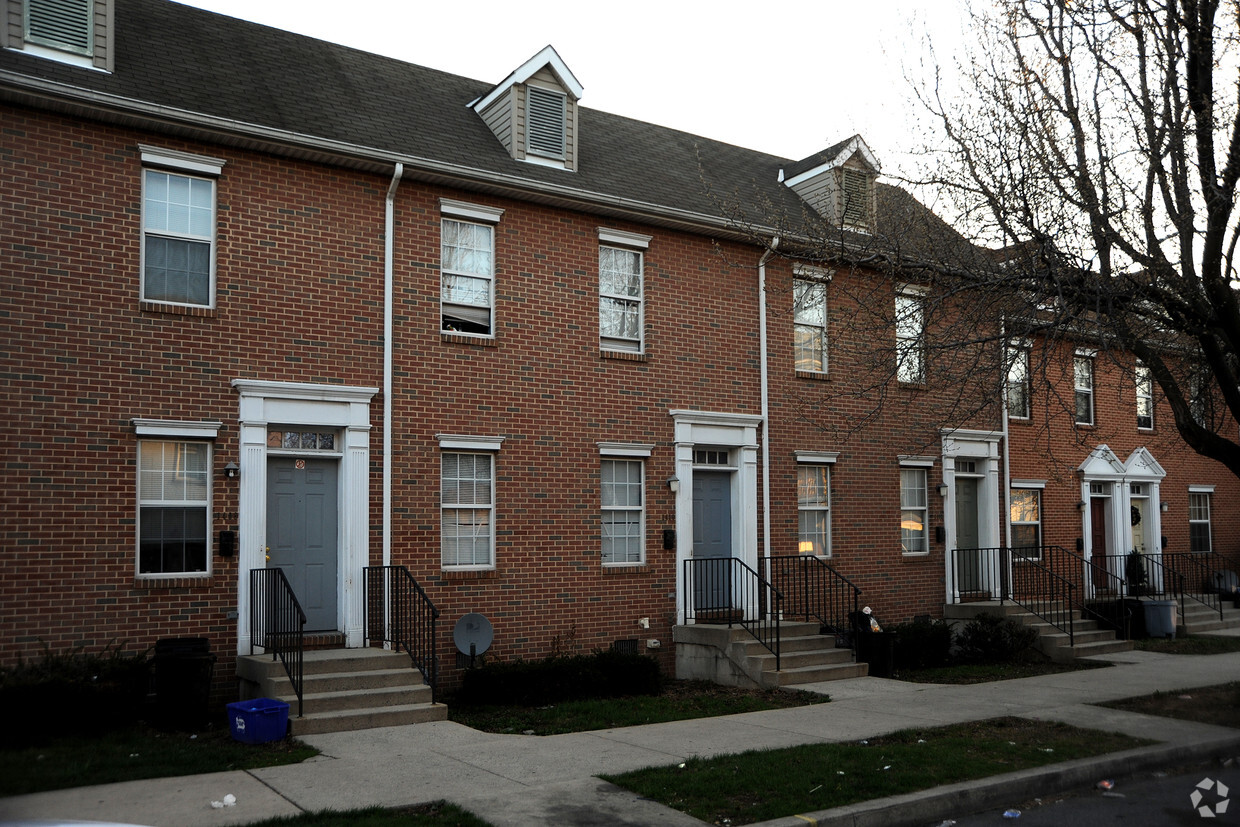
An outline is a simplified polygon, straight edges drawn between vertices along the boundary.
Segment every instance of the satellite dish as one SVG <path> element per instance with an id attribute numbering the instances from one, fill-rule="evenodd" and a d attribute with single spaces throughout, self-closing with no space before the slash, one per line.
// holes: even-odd
<path id="1" fill-rule="evenodd" d="M 493 631 L 492 624 L 484 615 L 477 613 L 467 613 L 460 618 L 454 628 L 453 637 L 455 645 L 460 652 L 472 657 L 487 651 L 493 641 Z"/>

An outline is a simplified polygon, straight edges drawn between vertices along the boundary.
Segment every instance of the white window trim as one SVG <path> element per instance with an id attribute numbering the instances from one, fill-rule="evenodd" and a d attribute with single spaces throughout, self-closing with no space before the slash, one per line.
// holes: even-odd
<path id="1" fill-rule="evenodd" d="M 440 527 L 440 570 L 454 572 L 477 571 L 491 571 L 497 569 L 497 505 L 498 501 L 497 480 L 497 454 L 502 438 L 475 437 L 456 438 L 439 435 L 441 451 L 439 459 L 440 495 L 439 521 Z M 489 513 L 490 531 L 489 564 L 445 564 L 443 558 L 443 511 L 448 508 L 479 511 L 485 510 Z M 488 506 L 473 504 L 464 505 L 458 504 L 447 505 L 442 501 L 443 481 L 443 457 L 446 452 L 460 455 L 484 453 L 493 455 L 490 465 L 490 480 L 491 500 Z"/>
<path id="2" fill-rule="evenodd" d="M 1154 381 L 1152 372 L 1148 366 L 1138 362 L 1134 367 L 1134 397 L 1137 404 L 1136 417 L 1138 421 L 1137 427 L 1139 431 L 1153 431 L 1155 427 Z M 1149 417 L 1150 423 L 1147 427 L 1140 424 L 1139 402 L 1143 399 L 1148 399 L 1149 405 Z M 1149 393 L 1142 393 L 1141 384 L 1138 378 L 1143 370 L 1148 381 Z"/>
<path id="3" fill-rule="evenodd" d="M 1013 479 L 1010 483 L 1010 488 L 1035 489 L 1045 489 L 1046 485 L 1046 480 L 1031 480 Z"/>
<path id="4" fill-rule="evenodd" d="M 1188 485 L 1188 493 L 1200 493 L 1211 494 L 1215 493 L 1216 486 L 1212 484 L 1207 485 Z"/>
<path id="5" fill-rule="evenodd" d="M 227 160 L 169 149 L 139 144 L 142 165 L 158 167 L 185 172 L 200 176 L 220 176 Z"/>
<path id="6" fill-rule="evenodd" d="M 201 439 L 216 439 L 223 423 L 219 421 L 173 421 L 135 418 L 130 421 L 135 429 L 135 434 L 142 437 L 153 438 L 157 437 Z"/>
<path id="7" fill-rule="evenodd" d="M 636 297 L 624 295 L 603 293 L 600 266 L 599 281 L 600 313 L 600 334 L 599 339 L 600 349 L 604 351 L 641 354 L 645 352 L 645 323 L 644 316 L 646 307 L 645 296 L 645 253 L 653 237 L 646 235 L 599 227 L 598 232 L 600 253 L 603 246 L 637 253 L 639 257 L 639 293 Z M 601 335 L 601 302 L 603 298 L 615 298 L 622 301 L 636 302 L 638 306 L 638 336 L 636 340 Z M 624 347 L 619 343 L 635 342 L 636 347 Z"/>
<path id="8" fill-rule="evenodd" d="M 462 435 L 436 434 L 434 438 L 438 439 L 440 450 L 467 452 L 492 452 L 499 451 L 505 437 Z"/>
<path id="9" fill-rule="evenodd" d="M 134 480 L 135 505 L 134 520 L 134 576 L 136 580 L 153 581 L 184 579 L 207 579 L 213 576 L 214 545 L 212 541 L 215 448 L 214 439 L 222 423 L 214 422 L 195 423 L 134 419 L 135 431 L 141 437 L 133 450 L 136 466 Z M 181 442 L 199 441 L 207 446 L 205 512 L 205 569 L 200 571 L 158 572 L 141 572 L 141 554 L 142 536 L 141 515 L 143 504 L 141 493 L 141 471 L 140 456 L 142 443 Z"/>
<path id="10" fill-rule="evenodd" d="M 1095 402 L 1096 372 L 1095 356 L 1092 352 L 1078 349 L 1073 357 L 1074 399 L 1074 423 L 1078 425 L 1091 426 L 1096 425 L 1096 406 Z M 1076 364 L 1079 359 L 1088 360 L 1089 368 L 1089 379 L 1090 383 L 1088 387 L 1079 385 L 1076 374 Z M 1089 419 L 1082 422 L 1076 409 L 1076 396 L 1082 393 L 1088 394 L 1089 400 Z"/>
<path id="11" fill-rule="evenodd" d="M 1003 389 L 1004 395 L 1004 405 L 1008 418 L 1025 421 L 1032 419 L 1032 350 L 1031 343 L 1027 340 L 1016 340 L 1005 345 L 1005 363 L 1008 352 L 1018 352 L 1025 369 L 1025 377 L 1023 381 L 1025 400 L 1025 411 L 1018 413 L 1014 412 L 1010 405 L 1011 381 L 1011 369 L 1016 363 L 1016 359 L 1006 364 Z"/>
<path id="12" fill-rule="evenodd" d="M 896 285 L 895 308 L 899 307 L 899 299 L 904 298 L 918 300 L 921 311 L 920 328 L 915 337 L 902 336 L 900 330 L 898 311 L 894 316 L 896 349 L 896 378 L 899 383 L 913 386 L 924 385 L 928 380 L 928 373 L 926 299 L 929 293 L 929 286 L 923 285 L 901 283 Z M 914 343 L 917 354 L 917 365 L 919 378 L 907 381 L 900 375 L 905 363 L 903 351 L 907 347 L 906 342 Z"/>
<path id="13" fill-rule="evenodd" d="M 822 348 L 819 355 L 822 366 L 819 370 L 801 368 L 797 370 L 817 374 L 827 374 L 830 366 L 829 355 L 828 324 L 830 320 L 829 316 L 826 287 L 830 282 L 834 271 L 827 271 L 820 268 L 798 267 L 794 266 L 794 274 L 793 295 L 794 301 L 793 316 L 794 338 L 794 366 L 799 350 L 795 347 L 795 331 L 798 326 L 813 327 L 821 331 Z M 822 288 L 822 300 L 821 309 L 823 321 L 822 325 L 810 325 L 797 321 L 796 288 L 796 282 L 811 282 L 820 284 Z M 825 278 L 810 274 L 811 269 L 826 274 Z"/>
<path id="14" fill-rule="evenodd" d="M 140 218 L 140 301 L 171 307 L 186 307 L 214 309 L 216 305 L 218 234 L 219 213 L 218 208 L 219 189 L 217 180 L 226 161 L 221 159 L 144 145 L 139 145 L 142 164 L 141 180 L 142 204 Z M 146 289 L 146 261 L 148 232 L 161 237 L 180 238 L 201 242 L 205 241 L 210 244 L 208 271 L 208 296 L 205 304 L 172 301 L 148 297 Z M 148 231 L 146 224 L 146 183 L 148 170 L 157 171 L 210 181 L 212 189 L 211 196 L 212 202 L 211 231 L 209 236 L 192 236 L 188 234 L 172 234 L 156 231 Z"/>
<path id="15" fill-rule="evenodd" d="M 600 526 L 601 524 L 601 515 L 609 511 L 639 511 L 640 559 L 635 561 L 600 561 L 604 568 L 640 567 L 647 564 L 646 553 L 646 507 L 647 503 L 646 490 L 646 458 L 650 456 L 650 451 L 640 452 L 648 446 L 626 446 L 608 443 L 614 448 L 609 451 L 602 451 L 600 457 L 600 468 L 602 461 L 637 462 L 640 466 L 640 474 L 641 504 L 635 509 L 630 507 L 604 506 L 600 503 Z M 600 531 L 600 559 L 602 554 L 602 539 Z M 602 483 L 600 478 L 600 500 L 602 491 Z M 632 452 L 625 451 L 632 448 Z"/>
<path id="16" fill-rule="evenodd" d="M 440 209 L 441 215 L 480 223 L 498 224 L 505 210 L 504 209 L 468 203 L 440 197 Z"/>
<path id="17" fill-rule="evenodd" d="M 901 483 L 898 505 L 898 512 L 920 510 L 924 513 L 923 524 L 923 532 L 925 547 L 923 551 L 908 552 L 901 549 L 902 557 L 924 557 L 930 555 L 930 533 L 929 529 L 930 495 L 930 473 L 928 469 L 934 466 L 934 457 L 899 455 L 899 467 L 900 471 L 907 470 L 921 470 L 925 472 L 924 494 L 925 504 L 921 509 L 911 508 L 905 508 L 902 497 L 903 487 Z"/>
<path id="18" fill-rule="evenodd" d="M 1045 482 L 1013 480 L 1010 485 L 1008 498 L 1009 504 L 1008 522 L 1010 527 L 1036 525 L 1038 530 L 1039 549 L 1044 543 L 1044 522 L 1042 518 L 1043 504 L 1043 492 L 1045 488 Z M 1012 492 L 1018 490 L 1029 490 L 1037 492 L 1038 521 L 1034 522 L 1018 522 L 1011 519 L 1011 512 Z M 1021 559 L 1034 560 L 1042 560 L 1040 549 L 1036 557 L 1026 557 Z"/>
<path id="19" fill-rule="evenodd" d="M 798 554 L 802 553 L 800 549 L 801 538 L 800 529 L 800 513 L 804 511 L 825 512 L 827 516 L 827 541 L 824 553 L 813 555 L 823 559 L 833 558 L 833 543 L 834 539 L 833 522 L 832 476 L 834 472 L 834 465 L 839 454 L 834 452 L 795 451 L 799 477 L 800 466 L 810 467 L 821 466 L 827 468 L 827 501 L 825 506 L 813 505 L 803 505 L 798 501 L 797 505 L 798 517 L 798 530 L 797 534 Z"/>
<path id="20" fill-rule="evenodd" d="M 1189 502 L 1187 512 L 1188 516 L 1190 553 L 1215 553 L 1213 541 L 1214 485 L 1207 486 L 1189 486 Z M 1208 552 L 1193 552 L 1192 547 L 1192 529 L 1193 525 L 1205 525 L 1207 530 Z M 1204 496 L 1206 504 L 1207 516 L 1205 520 L 1193 519 L 1191 502 L 1193 495 Z"/>
<path id="21" fill-rule="evenodd" d="M 651 456 L 654 444 L 636 443 L 598 442 L 597 446 L 602 457 L 623 458 L 647 458 Z"/>

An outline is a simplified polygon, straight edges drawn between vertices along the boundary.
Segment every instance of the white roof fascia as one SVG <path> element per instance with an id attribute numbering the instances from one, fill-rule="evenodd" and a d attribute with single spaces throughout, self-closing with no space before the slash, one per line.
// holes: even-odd
<path id="1" fill-rule="evenodd" d="M 881 167 L 877 159 L 861 137 L 857 135 L 852 138 L 846 146 L 837 153 L 833 159 L 783 182 L 790 187 L 794 187 L 804 182 L 812 179 L 830 170 L 842 165 L 855 154 L 860 152 L 864 160 L 877 173 L 881 172 Z"/>
<path id="2" fill-rule="evenodd" d="M 532 76 L 546 66 L 556 75 L 561 84 L 574 100 L 579 100 L 582 96 L 584 89 L 551 45 L 548 45 L 497 85 L 490 93 L 470 105 L 476 111 L 481 112 L 514 85 L 524 83 Z"/>

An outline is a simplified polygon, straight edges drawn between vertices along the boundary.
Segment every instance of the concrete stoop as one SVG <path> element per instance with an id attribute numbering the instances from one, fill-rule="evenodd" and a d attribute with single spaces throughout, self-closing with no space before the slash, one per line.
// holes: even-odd
<path id="1" fill-rule="evenodd" d="M 237 660 L 237 672 L 243 697 L 266 697 L 280 700 L 290 704 L 290 726 L 293 736 L 374 728 L 447 719 L 447 706 L 431 702 L 431 691 L 405 654 L 377 649 L 337 649 L 307 650 L 304 654 L 304 717 L 297 717 L 297 700 L 282 664 L 268 655 L 239 656 Z"/>
<path id="2" fill-rule="evenodd" d="M 1073 613 L 1073 643 L 1069 646 L 1069 636 L 1022 607 L 1012 603 L 1001 604 L 995 600 L 945 605 L 944 618 L 948 621 L 966 621 L 982 613 L 997 614 L 1015 619 L 1038 630 L 1039 635 L 1037 647 L 1055 662 L 1069 662 L 1077 658 L 1133 650 L 1134 644 L 1129 640 L 1117 639 L 1115 632 L 1108 629 L 1100 629 L 1096 621 L 1083 619 L 1079 611 Z"/>
<path id="3" fill-rule="evenodd" d="M 834 636 L 820 634 L 816 623 L 786 622 L 781 624 L 780 647 L 780 668 L 776 670 L 776 657 L 741 626 L 699 624 L 673 627 L 673 639 L 676 645 L 676 678 L 706 680 L 724 685 L 752 688 L 793 688 L 801 684 L 864 676 L 868 674 L 868 664 L 854 662 L 851 650 L 835 648 Z"/>
<path id="4" fill-rule="evenodd" d="M 1206 632 L 1240 628 L 1240 610 L 1235 607 L 1233 601 L 1229 599 L 1223 602 L 1221 617 L 1218 611 L 1196 601 L 1186 600 L 1178 625 L 1177 634 L 1191 635 Z"/>

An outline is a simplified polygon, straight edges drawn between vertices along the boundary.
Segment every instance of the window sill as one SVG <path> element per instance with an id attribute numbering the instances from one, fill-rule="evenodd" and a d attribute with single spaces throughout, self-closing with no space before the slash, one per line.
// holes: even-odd
<path id="1" fill-rule="evenodd" d="M 487 569 L 441 569 L 441 579 L 449 582 L 462 581 L 496 579 L 500 576 L 495 568 Z"/>
<path id="2" fill-rule="evenodd" d="M 173 305 L 141 300 L 140 305 L 140 311 L 168 315 L 176 315 L 206 318 L 215 318 L 216 314 L 215 308 L 202 306 Z"/>
<path id="3" fill-rule="evenodd" d="M 903 552 L 902 550 L 901 555 L 905 560 L 929 559 L 931 555 L 930 551 L 918 552 Z"/>
<path id="4" fill-rule="evenodd" d="M 648 361 L 648 355 L 643 352 L 636 352 L 609 350 L 602 349 L 599 354 L 600 358 L 623 361 L 644 362 Z"/>
<path id="5" fill-rule="evenodd" d="M 797 369 L 795 373 L 796 378 L 819 381 L 826 381 L 830 379 L 829 374 L 825 371 L 810 371 Z"/>
<path id="6" fill-rule="evenodd" d="M 603 574 L 608 575 L 635 574 L 642 574 L 652 572 L 651 567 L 646 563 L 630 563 L 608 564 L 604 563 L 602 568 Z"/>
<path id="7" fill-rule="evenodd" d="M 215 586 L 213 574 L 189 574 L 171 577 L 155 577 L 151 576 L 135 577 L 133 588 L 148 591 L 168 589 L 209 588 Z"/>
<path id="8" fill-rule="evenodd" d="M 915 392 L 920 392 L 928 390 L 928 385 L 923 382 L 906 382 L 898 379 L 898 386 L 900 390 Z"/>
<path id="9" fill-rule="evenodd" d="M 474 345 L 482 347 L 497 347 L 498 343 L 494 337 L 485 337 L 476 335 L 446 332 L 441 332 L 441 341 L 447 343 Z"/>

